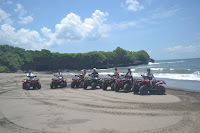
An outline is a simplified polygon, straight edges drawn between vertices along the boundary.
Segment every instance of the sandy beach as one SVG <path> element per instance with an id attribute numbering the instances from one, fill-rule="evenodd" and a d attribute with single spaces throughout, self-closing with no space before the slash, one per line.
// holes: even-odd
<path id="1" fill-rule="evenodd" d="M 66 76 L 68 84 L 66 88 L 50 89 L 49 85 L 54 74 L 36 73 L 34 74 L 38 76 L 42 85 L 42 89 L 38 90 L 22 90 L 22 81 L 25 77 L 26 73 L 0 73 L 0 133 L 51 133 L 49 132 L 57 133 L 134 133 L 132 132 L 141 133 L 157 133 L 162 132 L 166 133 L 170 132 L 175 133 L 196 133 L 200 132 L 200 92 L 194 92 L 190 91 L 178 90 L 171 88 L 166 88 L 166 95 L 148 95 L 144 96 L 121 92 L 117 93 L 109 90 L 105 91 L 101 89 L 91 90 L 86 90 L 79 88 L 71 89 L 70 86 L 71 80 L 73 76 Z"/>

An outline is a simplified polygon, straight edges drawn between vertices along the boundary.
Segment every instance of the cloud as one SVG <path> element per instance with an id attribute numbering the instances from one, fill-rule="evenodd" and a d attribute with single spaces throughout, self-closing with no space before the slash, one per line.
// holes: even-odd
<path id="1" fill-rule="evenodd" d="M 123 4 L 121 4 L 121 6 L 127 8 L 128 10 L 136 12 L 136 11 L 144 9 L 145 8 L 141 5 L 140 4 L 137 0 L 125 0 L 127 1 Z"/>
<path id="2" fill-rule="evenodd" d="M 104 13 L 98 10 L 96 10 L 92 15 L 90 18 L 86 18 L 82 22 L 80 16 L 76 15 L 77 14 L 71 13 L 67 14 L 65 18 L 62 19 L 60 23 L 55 25 L 55 32 L 52 32 L 52 30 L 44 26 L 41 30 L 43 37 L 36 31 L 22 28 L 18 30 L 17 30 L 12 26 L 9 24 L 5 24 L 1 25 L 0 34 L 0 44 L 6 44 L 21 47 L 28 49 L 38 49 L 46 48 L 49 46 L 62 44 L 66 44 L 73 41 L 94 40 L 96 40 L 107 36 L 107 32 L 110 30 L 110 26 L 106 24 L 105 25 L 106 17 L 107 15 L 108 17 L 108 13 Z M 21 9 L 20 5 L 17 11 L 21 11 L 22 7 Z"/>
<path id="3" fill-rule="evenodd" d="M 10 14 L 6 13 L 5 11 L 0 8 L 0 23 L 3 23 L 12 24 L 12 20 L 10 18 Z"/>
<path id="4" fill-rule="evenodd" d="M 96 40 L 103 37 L 106 37 L 107 35 L 106 33 L 110 30 L 110 26 L 104 23 L 106 20 L 106 16 L 108 16 L 108 13 L 104 13 L 98 10 L 96 10 L 92 15 L 92 17 L 91 18 L 87 18 L 82 21 L 81 20 L 80 16 L 77 15 L 73 13 L 68 14 L 65 18 L 62 19 L 60 23 L 55 25 L 55 31 L 56 32 L 52 33 L 52 30 L 47 28 L 48 27 L 43 27 L 41 30 L 45 37 L 49 38 L 49 42 L 47 42 L 47 45 L 60 44 L 72 41 L 91 40 Z"/>
<path id="5" fill-rule="evenodd" d="M 200 49 L 200 45 L 184 45 L 186 46 L 179 45 L 175 45 L 177 46 L 170 47 L 165 50 L 168 52 L 168 56 L 170 57 L 177 58 L 199 58 L 200 56 L 200 51 L 199 53 Z"/>
<path id="6" fill-rule="evenodd" d="M 25 24 L 30 23 L 34 20 L 33 19 L 29 14 L 29 16 L 25 16 L 27 12 L 21 4 L 16 4 L 16 8 L 13 10 L 17 13 L 19 13 L 18 18 L 19 16 L 19 21 L 17 21 L 21 24 Z"/>
<path id="7" fill-rule="evenodd" d="M 19 22 L 20 24 L 24 24 L 31 23 L 33 20 L 34 19 L 30 16 L 26 16 L 28 17 L 19 17 L 20 21 Z"/>
<path id="8" fill-rule="evenodd" d="M 186 53 L 190 53 L 198 51 L 200 51 L 200 45 L 188 45 L 186 46 L 178 45 L 173 47 L 167 48 L 167 51 L 172 52 Z"/>
<path id="9" fill-rule="evenodd" d="M 125 30 L 131 27 L 132 27 L 136 26 L 136 22 L 134 21 L 124 21 L 126 22 L 121 22 L 117 24 L 113 24 L 112 29 L 121 30 Z"/>
<path id="10" fill-rule="evenodd" d="M 0 44 L 10 44 L 15 46 L 22 47 L 28 49 L 40 49 L 44 47 L 44 45 L 45 39 L 42 39 L 40 35 L 37 31 L 21 28 L 20 30 L 16 31 L 15 32 L 15 28 L 8 24 L 3 24 L 2 26 L 1 24 L 0 35 Z"/>

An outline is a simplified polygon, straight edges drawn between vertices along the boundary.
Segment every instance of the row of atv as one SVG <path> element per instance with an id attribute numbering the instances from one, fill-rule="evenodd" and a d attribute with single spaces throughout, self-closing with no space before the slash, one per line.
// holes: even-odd
<path id="1" fill-rule="evenodd" d="M 71 88 L 77 87 L 77 88 L 81 87 L 82 88 L 87 89 L 88 86 L 91 86 L 91 89 L 96 89 L 97 87 L 98 86 L 104 90 L 108 90 L 107 89 L 109 86 L 111 89 L 111 91 L 120 92 L 118 91 L 122 90 L 126 93 L 131 91 L 135 94 L 142 94 L 140 95 L 153 94 L 164 95 L 165 93 L 165 87 L 161 85 L 166 83 L 163 81 L 157 81 L 152 83 L 152 86 L 148 77 L 141 75 L 143 77 L 143 81 L 142 79 L 134 79 L 131 77 L 124 77 L 124 75 L 122 75 L 119 77 L 117 79 L 115 75 L 109 75 L 108 74 L 109 78 L 105 78 L 101 79 L 102 78 L 93 77 L 92 75 L 88 75 L 91 77 L 87 78 L 83 78 L 82 76 L 76 75 L 74 75 L 78 77 L 73 79 L 72 78 Z"/>
<path id="2" fill-rule="evenodd" d="M 31 88 L 35 90 L 36 89 L 41 89 L 41 84 L 39 79 L 35 77 L 38 77 L 36 76 L 26 76 L 29 78 L 22 80 L 23 84 L 22 82 L 22 88 L 28 90 L 32 89 Z M 60 77 L 60 78 L 58 77 L 54 77 L 56 78 L 52 78 L 52 80 L 50 84 L 50 88 L 53 89 L 59 87 L 61 87 L 62 88 L 67 86 L 67 79 Z"/>

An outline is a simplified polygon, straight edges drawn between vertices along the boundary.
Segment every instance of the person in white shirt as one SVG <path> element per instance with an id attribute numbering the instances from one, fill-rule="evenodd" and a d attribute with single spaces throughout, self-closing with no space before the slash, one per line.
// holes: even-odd
<path id="1" fill-rule="evenodd" d="M 150 71 L 150 68 L 147 69 L 147 74 L 146 75 L 150 82 L 151 87 L 153 87 L 153 82 L 156 82 L 156 80 L 154 76 Z"/>
<path id="2" fill-rule="evenodd" d="M 57 76 L 60 80 L 61 78 L 62 80 L 63 76 L 60 70 L 58 70 Z"/>
<path id="3" fill-rule="evenodd" d="M 29 72 L 27 74 L 28 79 L 30 79 L 34 77 L 33 73 L 32 73 L 30 69 Z"/>

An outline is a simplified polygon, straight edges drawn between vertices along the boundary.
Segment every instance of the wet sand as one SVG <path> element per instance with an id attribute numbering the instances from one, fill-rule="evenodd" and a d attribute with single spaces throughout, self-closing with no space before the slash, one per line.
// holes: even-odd
<path id="1" fill-rule="evenodd" d="M 68 80 L 68 84 L 66 88 L 50 89 L 49 85 L 53 74 L 35 73 L 41 81 L 42 89 L 38 90 L 22 90 L 22 81 L 25 77 L 25 73 L 0 73 L 0 132 L 5 133 L 62 133 L 123 133 L 144 132 L 157 133 L 161 132 L 186 133 L 196 133 L 200 132 L 200 93 L 197 92 L 178 90 L 171 88 L 166 88 L 166 95 L 148 95 L 144 96 L 121 92 L 117 93 L 109 90 L 103 91 L 102 89 L 90 90 L 86 90 L 79 88 L 71 89 L 70 84 L 72 76 L 65 76 Z"/>

